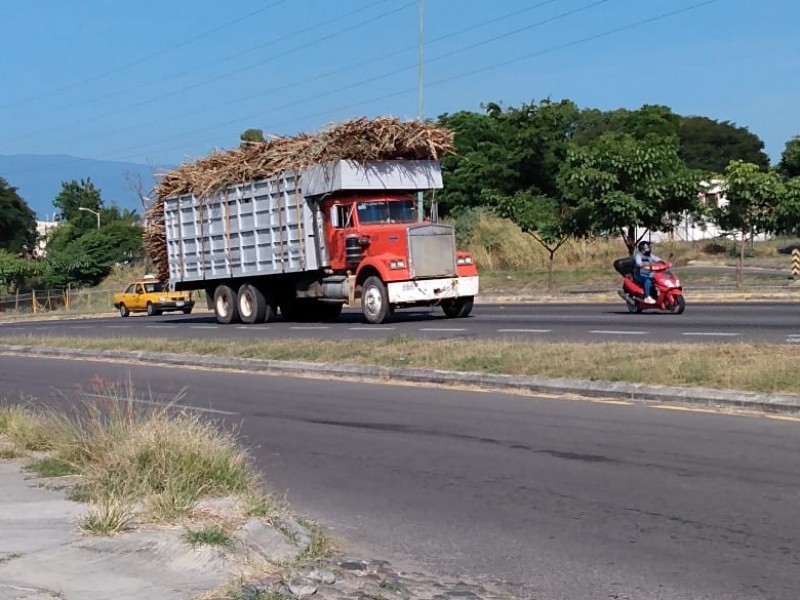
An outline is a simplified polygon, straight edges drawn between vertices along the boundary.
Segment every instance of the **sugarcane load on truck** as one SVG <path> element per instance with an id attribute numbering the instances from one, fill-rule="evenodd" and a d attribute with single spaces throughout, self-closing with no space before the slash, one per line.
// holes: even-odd
<path id="1" fill-rule="evenodd" d="M 417 212 L 416 193 L 442 188 L 440 158 L 452 149 L 453 132 L 425 122 L 383 118 L 352 120 L 311 135 L 277 138 L 264 143 L 248 143 L 237 149 L 212 154 L 162 175 L 156 189 L 156 198 L 148 213 L 145 242 L 159 278 L 175 291 L 204 290 L 218 323 L 257 323 L 275 320 L 279 312 L 285 320 L 322 321 L 337 320 L 344 306 L 360 307 L 365 321 L 376 325 L 390 319 L 397 308 L 439 305 L 448 318 L 468 317 L 480 282 L 471 254 L 457 250 L 454 227 L 424 219 Z"/>

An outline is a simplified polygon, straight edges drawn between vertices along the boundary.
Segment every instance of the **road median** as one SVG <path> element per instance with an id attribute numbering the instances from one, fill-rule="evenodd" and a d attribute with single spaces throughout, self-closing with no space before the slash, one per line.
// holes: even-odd
<path id="1" fill-rule="evenodd" d="M 681 406 L 744 409 L 781 414 L 800 414 L 800 395 L 792 393 L 752 391 L 691 386 L 660 385 L 645 383 L 537 376 L 469 371 L 457 371 L 406 366 L 389 366 L 370 364 L 348 364 L 311 361 L 262 359 L 234 356 L 216 356 L 142 350 L 131 351 L 107 349 L 68 348 L 49 345 L 11 344 L 0 344 L 0 352 L 7 354 L 90 360 L 111 360 L 129 364 L 235 370 L 260 374 L 355 379 L 374 381 L 474 388 L 522 393 L 568 396 Z"/>

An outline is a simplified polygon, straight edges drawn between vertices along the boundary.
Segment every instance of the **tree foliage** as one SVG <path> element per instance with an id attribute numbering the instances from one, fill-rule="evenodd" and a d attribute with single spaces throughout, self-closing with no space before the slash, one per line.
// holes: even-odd
<path id="1" fill-rule="evenodd" d="M 265 142 L 263 130 L 259 129 L 250 128 L 242 132 L 240 136 L 240 146 L 244 146 L 250 143 L 261 143 Z"/>
<path id="2" fill-rule="evenodd" d="M 54 205 L 61 210 L 65 220 L 51 232 L 47 246 L 46 268 L 44 274 L 45 284 L 51 287 L 62 288 L 68 285 L 80 286 L 95 285 L 110 272 L 114 265 L 140 259 L 143 255 L 142 232 L 135 211 L 121 210 L 116 206 L 105 207 L 99 190 L 88 180 L 64 182 L 61 191 L 54 201 Z M 100 213 L 100 228 L 95 215 L 78 210 L 79 206 L 89 208 Z"/>
<path id="3" fill-rule="evenodd" d="M 680 143 L 679 155 L 690 168 L 716 173 L 722 173 L 731 161 L 743 161 L 758 165 L 762 169 L 768 169 L 770 160 L 764 151 L 764 142 L 745 127 L 740 127 L 728 121 L 719 122 L 706 117 L 693 116 L 681 118 L 679 127 Z"/>
<path id="4" fill-rule="evenodd" d="M 800 136 L 796 136 L 787 142 L 780 161 L 777 166 L 778 172 L 788 179 L 800 177 Z"/>
<path id="5" fill-rule="evenodd" d="M 5 179 L 0 178 L 0 249 L 13 253 L 31 252 L 35 246 L 37 237 L 35 214 L 18 194 L 16 188 L 10 186 Z"/>
<path id="6" fill-rule="evenodd" d="M 737 279 L 741 283 L 746 240 L 760 233 L 774 231 L 776 227 L 781 204 L 785 198 L 785 190 L 779 176 L 774 172 L 766 172 L 761 170 L 759 165 L 742 161 L 731 161 L 725 172 L 725 193 L 728 203 L 718 209 L 717 221 L 726 230 L 742 233 Z"/>
<path id="7" fill-rule="evenodd" d="M 673 143 L 639 140 L 627 134 L 606 133 L 589 146 L 572 148 L 561 170 L 560 187 L 566 202 L 571 205 L 571 228 L 577 235 L 620 235 L 632 255 L 638 239 L 637 231 L 644 228 L 653 231 L 671 231 L 681 214 L 697 211 L 699 174 L 687 168 L 678 156 L 676 148 Z"/>
<path id="8" fill-rule="evenodd" d="M 0 293 L 18 290 L 22 286 L 39 272 L 39 263 L 34 261 L 19 257 L 0 249 Z"/>

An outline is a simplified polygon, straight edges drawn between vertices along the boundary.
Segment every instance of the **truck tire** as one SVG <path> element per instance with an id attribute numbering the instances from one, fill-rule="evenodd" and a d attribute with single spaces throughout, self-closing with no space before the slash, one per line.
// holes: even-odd
<path id="1" fill-rule="evenodd" d="M 268 314 L 272 312 L 271 307 L 268 303 L 263 293 L 256 287 L 251 284 L 243 284 L 239 289 L 237 300 L 238 304 L 238 312 L 243 323 L 248 324 L 262 323 L 267 320 Z"/>
<path id="2" fill-rule="evenodd" d="M 361 305 L 363 317 L 367 323 L 374 324 L 381 324 L 391 317 L 393 313 L 393 308 L 390 304 L 387 289 L 385 285 L 379 277 L 375 276 L 370 276 L 363 282 L 361 293 Z"/>
<path id="3" fill-rule="evenodd" d="M 460 298 L 450 299 L 442 301 L 441 305 L 445 315 L 448 318 L 466 318 L 471 312 L 474 305 L 474 297 L 462 297 Z"/>
<path id="4" fill-rule="evenodd" d="M 214 311 L 217 322 L 221 324 L 231 324 L 239 321 L 239 316 L 237 298 L 236 292 L 229 285 L 218 285 L 214 292 Z"/>
<path id="5" fill-rule="evenodd" d="M 316 310 L 320 321 L 325 322 L 333 322 L 338 320 L 343 308 L 343 303 L 322 302 L 318 300 Z"/>

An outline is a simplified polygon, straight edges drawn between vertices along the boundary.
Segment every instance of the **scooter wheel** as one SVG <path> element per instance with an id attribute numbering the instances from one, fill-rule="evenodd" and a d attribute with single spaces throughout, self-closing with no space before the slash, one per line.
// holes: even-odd
<path id="1" fill-rule="evenodd" d="M 684 312 L 686 304 L 685 299 L 682 294 L 675 297 L 675 302 L 671 305 L 669 310 L 674 314 L 681 314 Z"/>
<path id="2" fill-rule="evenodd" d="M 632 300 L 627 300 L 626 303 L 629 312 L 631 313 L 638 314 L 642 312 L 642 308 L 640 307 L 638 303 Z"/>

